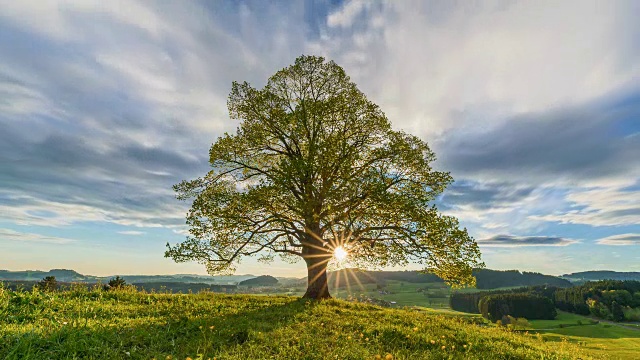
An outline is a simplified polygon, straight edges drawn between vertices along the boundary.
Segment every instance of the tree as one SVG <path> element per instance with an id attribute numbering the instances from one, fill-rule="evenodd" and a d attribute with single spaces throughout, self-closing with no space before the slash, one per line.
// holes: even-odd
<path id="1" fill-rule="evenodd" d="M 36 284 L 37 288 L 42 291 L 53 291 L 57 290 L 58 286 L 58 283 L 55 277 L 56 276 L 47 276 L 44 278 Z"/>
<path id="2" fill-rule="evenodd" d="M 436 157 L 426 143 L 416 136 L 392 129 L 389 121 L 377 105 L 369 101 L 336 63 L 313 56 L 300 56 L 293 65 L 276 72 L 263 89 L 256 89 L 247 83 L 233 83 L 228 102 L 230 117 L 241 122 L 235 134 L 223 134 L 212 146 L 209 153 L 211 169 L 205 176 L 175 185 L 179 200 L 194 199 L 186 218 L 191 234 L 185 241 L 174 246 L 167 244 L 166 256 L 180 262 L 195 260 L 205 265 L 210 273 L 232 272 L 242 257 L 261 254 L 260 260 L 271 261 L 277 253 L 287 260 L 304 259 L 308 270 L 308 287 L 304 298 L 329 298 L 326 269 L 335 249 L 345 250 L 352 266 L 377 266 L 404 265 L 415 261 L 453 285 L 473 284 L 472 268 L 482 266 L 478 246 L 465 229 L 459 228 L 457 219 L 439 213 L 432 201 L 453 181 L 449 173 L 436 171 L 429 165 Z"/>
<path id="3" fill-rule="evenodd" d="M 625 317 L 624 316 L 624 312 L 622 307 L 617 301 L 613 301 L 611 305 L 611 312 L 612 320 L 618 322 L 623 321 Z"/>
<path id="4" fill-rule="evenodd" d="M 122 278 L 118 276 L 114 277 L 116 278 L 111 278 L 108 283 L 109 288 L 114 289 L 119 289 L 125 287 L 126 283 L 125 279 Z"/>

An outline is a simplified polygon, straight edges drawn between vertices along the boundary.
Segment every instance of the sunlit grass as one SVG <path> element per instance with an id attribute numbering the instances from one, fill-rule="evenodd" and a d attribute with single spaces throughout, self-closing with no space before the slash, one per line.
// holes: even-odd
<path id="1" fill-rule="evenodd" d="M 385 358 L 388 353 L 395 359 L 560 359 L 589 358 L 579 347 L 566 343 L 561 345 L 548 343 L 534 336 L 513 333 L 477 324 L 478 319 L 439 315 L 425 311 L 390 309 L 336 300 L 318 302 L 283 296 L 224 295 L 208 293 L 183 295 L 149 294 L 130 291 L 79 291 L 48 294 L 36 293 L 19 293 L 2 290 L 0 298 L 0 358 L 15 359 L 55 359 L 78 358 L 109 359 L 166 359 L 168 355 L 175 359 L 190 357 L 194 359 L 364 359 Z"/>

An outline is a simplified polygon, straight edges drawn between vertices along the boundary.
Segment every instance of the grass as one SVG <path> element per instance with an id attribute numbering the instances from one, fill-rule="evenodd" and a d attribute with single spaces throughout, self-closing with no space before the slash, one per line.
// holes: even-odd
<path id="1" fill-rule="evenodd" d="M 366 284 L 362 285 L 356 284 L 352 284 L 348 287 L 344 286 L 336 289 L 331 289 L 331 293 L 335 298 L 344 299 L 351 297 L 359 297 L 363 295 L 367 297 L 381 299 L 395 303 L 391 307 L 417 306 L 421 306 L 433 308 L 448 308 L 448 297 L 450 293 L 450 288 L 442 283 L 414 283 L 395 281 L 387 281 L 383 289 L 385 293 L 380 293 L 375 284 Z"/>
<path id="2" fill-rule="evenodd" d="M 13 359 L 187 359 L 369 359 L 384 358 L 388 355 L 395 359 L 587 359 L 591 356 L 578 346 L 565 342 L 559 344 L 547 342 L 541 336 L 521 334 L 502 330 L 479 323 L 477 316 L 459 316 L 454 312 L 439 313 L 432 310 L 389 309 L 338 300 L 315 302 L 284 296 L 227 295 L 207 293 L 178 295 L 164 294 L 150 294 L 132 291 L 94 291 L 80 290 L 54 293 L 14 292 L 0 289 L 0 358 Z"/>
<path id="3" fill-rule="evenodd" d="M 563 312 L 558 312 L 558 317 L 554 320 L 530 320 L 531 329 L 549 329 L 539 331 L 544 340 L 560 342 L 568 341 L 580 344 L 591 353 L 600 356 L 607 356 L 613 359 L 636 359 L 640 358 L 640 331 L 626 328 L 620 326 L 600 323 L 594 325 L 589 318 L 574 314 Z"/>

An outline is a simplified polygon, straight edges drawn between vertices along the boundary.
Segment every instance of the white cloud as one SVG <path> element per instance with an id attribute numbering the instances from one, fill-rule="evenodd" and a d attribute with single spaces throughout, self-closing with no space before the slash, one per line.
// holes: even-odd
<path id="1" fill-rule="evenodd" d="M 547 3 L 543 2 L 467 3 L 436 3 L 417 1 L 388 1 L 382 6 L 370 8 L 359 29 L 351 33 L 329 30 L 317 47 L 343 65 L 370 97 L 383 108 L 396 125 L 430 136 L 449 128 L 464 126 L 471 129 L 489 126 L 511 114 L 533 112 L 580 103 L 603 95 L 634 81 L 640 73 L 640 66 L 619 66 L 638 57 L 638 49 L 627 36 L 637 24 L 626 3 L 616 2 L 591 6 L 578 2 Z M 332 23 L 350 24 L 361 7 L 358 2 L 350 2 L 330 16 Z M 370 25 L 377 16 L 386 19 L 381 27 Z"/>
<path id="2" fill-rule="evenodd" d="M 15 231 L 10 229 L 0 228 L 0 240 L 20 241 L 31 242 L 45 243 L 60 244 L 68 244 L 76 242 L 77 240 L 70 239 L 44 235 L 32 233 L 27 233 Z"/>
<path id="3" fill-rule="evenodd" d="M 615 235 L 603 238 L 597 240 L 596 243 L 600 245 L 610 245 L 619 246 L 636 245 L 640 245 L 640 234 L 629 233 L 623 234 Z"/>
<path id="4" fill-rule="evenodd" d="M 146 233 L 147 232 L 139 231 L 118 231 L 118 234 L 126 235 L 137 236 L 145 235 Z"/>
<path id="5" fill-rule="evenodd" d="M 565 224 L 582 224 L 594 226 L 611 226 L 634 225 L 640 224 L 640 191 L 626 191 L 622 188 L 615 187 L 611 188 L 601 188 L 588 189 L 584 190 L 576 189 L 571 193 L 566 196 L 566 201 L 570 204 L 569 208 L 556 211 L 547 215 L 534 215 L 530 216 L 530 220 L 536 220 L 557 222 Z"/>

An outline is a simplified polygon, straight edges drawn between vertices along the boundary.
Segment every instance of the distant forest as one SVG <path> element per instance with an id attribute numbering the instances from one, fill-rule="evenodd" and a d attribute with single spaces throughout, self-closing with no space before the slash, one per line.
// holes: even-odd
<path id="1" fill-rule="evenodd" d="M 554 276 L 531 272 L 520 272 L 517 270 L 510 270 L 504 271 L 485 269 L 475 269 L 472 274 L 476 277 L 476 287 L 479 289 L 493 289 L 503 287 L 546 285 L 561 287 L 569 287 L 573 284 L 567 280 L 559 278 Z M 347 281 L 352 284 L 369 284 L 374 283 L 383 284 L 387 281 L 403 281 L 411 283 L 419 283 L 442 282 L 444 281 L 432 273 L 421 273 L 417 271 L 363 271 L 348 269 L 341 270 L 329 273 L 329 279 L 331 286 L 335 286 L 338 281 L 340 286 Z"/>
<path id="2" fill-rule="evenodd" d="M 296 287 L 306 285 L 306 278 L 277 278 L 270 276 L 239 275 L 221 276 L 193 275 L 179 275 L 126 275 L 122 276 L 128 284 L 133 284 L 142 289 L 158 291 L 163 290 L 175 292 L 195 292 L 207 289 L 213 291 L 230 291 L 237 285 Z M 503 270 L 477 269 L 472 272 L 477 281 L 477 289 L 485 290 L 508 287 L 521 287 L 543 285 L 564 288 L 583 283 L 588 279 L 597 278 L 629 280 L 635 278 L 640 279 L 640 273 L 628 272 L 600 271 L 589 271 L 564 275 L 559 277 L 532 272 L 521 272 L 517 270 Z M 433 274 L 414 271 L 363 271 L 355 269 L 344 269 L 336 271 L 329 272 L 329 283 L 332 288 L 337 285 L 356 284 L 378 284 L 383 285 L 388 281 L 398 281 L 412 283 L 425 283 L 444 282 L 440 278 Z M 73 270 L 63 269 L 55 269 L 48 271 L 16 271 L 0 270 L 0 281 L 5 282 L 9 281 L 22 283 L 24 287 L 30 287 L 36 282 L 48 276 L 54 276 L 60 283 L 73 283 L 77 282 L 90 284 L 108 282 L 111 277 L 100 277 L 81 274 Z"/>

